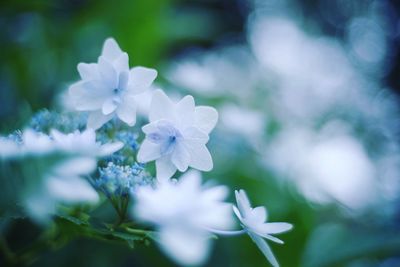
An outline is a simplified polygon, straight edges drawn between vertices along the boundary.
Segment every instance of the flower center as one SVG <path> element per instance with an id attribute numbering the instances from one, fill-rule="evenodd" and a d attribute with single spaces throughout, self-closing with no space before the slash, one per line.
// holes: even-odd
<path id="1" fill-rule="evenodd" d="M 152 142 L 159 145 L 161 154 L 164 155 L 172 153 L 174 149 L 176 144 L 182 136 L 178 129 L 176 129 L 172 123 L 167 121 L 164 121 L 157 123 L 157 127 L 156 125 L 157 130 L 147 135 L 148 139 Z"/>

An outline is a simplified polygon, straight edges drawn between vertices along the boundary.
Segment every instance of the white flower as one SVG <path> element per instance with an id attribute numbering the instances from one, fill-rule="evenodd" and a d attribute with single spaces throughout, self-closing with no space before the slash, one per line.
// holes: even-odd
<path id="1" fill-rule="evenodd" d="M 82 177 L 88 175 L 95 170 L 97 165 L 95 159 L 91 157 L 74 157 L 72 158 L 63 160 L 48 170 L 47 170 L 42 179 L 35 189 L 36 190 L 29 190 L 24 200 L 28 213 L 37 221 L 43 223 L 48 222 L 49 216 L 55 212 L 59 203 L 68 204 L 72 204 L 87 203 L 92 204 L 98 202 L 99 197 L 96 191 L 87 180 Z"/>
<path id="2" fill-rule="evenodd" d="M 96 141 L 96 136 L 94 130 L 89 128 L 82 132 L 76 131 L 72 133 L 66 134 L 60 132 L 56 130 L 51 130 L 51 136 L 53 139 L 57 148 L 67 152 L 83 155 L 102 156 L 109 155 L 117 151 L 123 147 L 123 143 L 121 142 L 110 143 L 102 145 Z"/>
<path id="3" fill-rule="evenodd" d="M 157 90 L 153 96 L 149 116 L 150 123 L 141 128 L 146 135 L 138 153 L 137 160 L 143 163 L 156 160 L 157 179 L 167 179 L 173 176 L 177 169 L 182 172 L 186 171 L 190 167 L 203 171 L 210 171 L 213 167 L 213 162 L 210 154 L 206 146 L 209 139 L 209 133 L 215 127 L 218 117 L 217 111 L 213 108 L 205 106 L 195 106 L 194 100 L 192 96 L 186 96 L 177 103 L 173 103 L 161 90 Z"/>
<path id="4" fill-rule="evenodd" d="M 233 206 L 233 209 L 236 215 L 240 220 L 241 224 L 244 229 L 274 267 L 279 266 L 279 265 L 270 248 L 267 243 L 263 238 L 265 238 L 283 245 L 283 241 L 271 235 L 272 234 L 277 234 L 282 233 L 288 231 L 292 229 L 292 224 L 282 222 L 268 223 L 266 222 L 267 218 L 267 212 L 265 207 L 261 207 L 252 208 L 248 198 L 244 190 L 235 191 L 237 206 Z"/>
<path id="5" fill-rule="evenodd" d="M 160 242 L 161 248 L 169 255 L 179 263 L 185 265 L 195 265 L 203 263 L 207 258 L 211 241 L 209 232 L 213 229 L 230 229 L 232 226 L 232 212 L 228 203 L 223 202 L 229 192 L 225 186 L 207 187 L 201 186 L 201 178 L 199 173 L 195 171 L 191 171 L 182 176 L 179 182 L 167 181 L 158 184 L 157 188 L 145 187 L 140 187 L 136 195 L 136 204 L 133 211 L 135 216 L 140 220 L 154 224 L 159 232 Z"/>
<path id="6" fill-rule="evenodd" d="M 110 38 L 105 41 L 101 55 L 98 59 L 98 63 L 78 63 L 78 70 L 81 77 L 81 81 L 74 83 L 69 89 L 69 93 L 76 110 L 85 111 L 90 111 L 87 127 L 97 129 L 116 115 L 120 119 L 132 127 L 136 122 L 136 112 L 137 104 L 135 100 L 135 96 L 143 92 L 150 87 L 157 75 L 157 71 L 153 69 L 142 67 L 135 67 L 129 70 L 128 57 L 127 53 L 122 51 L 114 39 Z"/>

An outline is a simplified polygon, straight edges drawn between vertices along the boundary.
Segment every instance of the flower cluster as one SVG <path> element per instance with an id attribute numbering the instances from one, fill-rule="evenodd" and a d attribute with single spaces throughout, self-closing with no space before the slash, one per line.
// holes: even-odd
<path id="1" fill-rule="evenodd" d="M 36 190 L 38 194 L 29 195 L 25 204 L 33 214 L 57 214 L 57 204 L 96 203 L 99 199 L 98 192 L 102 192 L 115 208 L 119 218 L 112 228 L 118 227 L 130 233 L 147 232 L 147 230 L 131 229 L 125 225 L 138 225 L 128 220 L 133 219 L 152 227 L 156 233 L 151 235 L 158 241 L 162 250 L 178 263 L 185 265 L 197 265 L 203 263 L 209 255 L 212 239 L 215 234 L 225 236 L 248 234 L 261 250 L 273 266 L 279 266 L 264 238 L 280 243 L 284 243 L 272 235 L 290 230 L 293 225 L 286 223 L 266 223 L 266 209 L 262 207 L 252 208 L 244 191 L 236 191 L 237 207 L 226 201 L 230 190 L 225 186 L 214 186 L 209 183 L 203 184 L 200 171 L 212 171 L 213 159 L 206 145 L 218 120 L 218 111 L 209 106 L 196 106 L 194 98 L 189 95 L 175 102 L 163 90 L 156 90 L 152 95 L 147 124 L 141 126 L 143 134 L 131 129 L 136 123 L 137 95 L 147 90 L 156 78 L 157 71 L 143 67 L 129 68 L 127 54 L 121 50 L 115 40 L 110 38 L 105 41 L 101 55 L 96 63 L 79 63 L 78 68 L 81 80 L 69 86 L 69 95 L 77 112 L 76 119 L 46 111 L 39 112 L 32 120 L 29 129 L 0 139 L 0 159 L 20 159 L 32 155 L 38 157 L 62 153 L 63 157 L 41 174 L 40 188 Z M 235 230 L 234 213 L 243 229 Z M 155 160 L 155 174 L 150 166 Z M 143 137 L 143 142 L 137 142 Z"/>
<path id="2" fill-rule="evenodd" d="M 107 166 L 99 169 L 99 178 L 93 181 L 96 188 L 103 192 L 107 197 L 116 196 L 120 196 L 125 197 L 135 192 L 139 187 L 143 186 L 152 185 L 153 181 L 152 177 L 145 171 L 143 166 L 138 164 L 134 164 L 133 166 L 123 166 L 117 165 L 110 161 Z"/>

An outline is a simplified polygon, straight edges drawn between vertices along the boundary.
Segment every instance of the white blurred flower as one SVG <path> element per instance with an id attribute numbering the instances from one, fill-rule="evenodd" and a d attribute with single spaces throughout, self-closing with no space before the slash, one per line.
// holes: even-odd
<path id="1" fill-rule="evenodd" d="M 338 121 L 326 125 L 318 132 L 301 128 L 286 129 L 276 138 L 266 150 L 267 152 L 266 164 L 274 169 L 281 175 L 293 180 L 305 196 L 312 201 L 323 204 L 339 202 L 345 207 L 355 210 L 361 210 L 377 200 L 378 184 L 375 178 L 377 173 L 375 164 L 369 157 L 362 143 L 349 132 L 346 125 Z"/>
<path id="2" fill-rule="evenodd" d="M 267 212 L 265 207 L 261 207 L 252 208 L 248 198 L 244 190 L 235 191 L 237 206 L 233 206 L 234 212 L 241 222 L 242 227 L 243 227 L 265 256 L 273 266 L 280 266 L 267 243 L 263 238 L 265 238 L 283 245 L 283 241 L 271 235 L 276 234 L 282 233 L 288 231 L 292 229 L 292 224 L 281 222 L 267 223 Z"/>
<path id="3" fill-rule="evenodd" d="M 15 157 L 19 157 L 23 161 L 25 157 L 30 156 L 29 161 L 38 172 L 30 174 L 37 177 L 24 177 L 27 179 L 26 186 L 22 189 L 24 197 L 22 201 L 26 204 L 27 211 L 34 219 L 40 222 L 47 222 L 49 216 L 55 212 L 58 204 L 94 203 L 99 200 L 98 194 L 85 177 L 93 172 L 96 168 L 97 164 L 96 157 L 109 155 L 122 148 L 123 143 L 119 142 L 106 144 L 102 145 L 96 142 L 96 137 L 93 129 L 88 129 L 81 133 L 78 131 L 69 134 L 65 134 L 53 129 L 50 136 L 35 131 L 31 129 L 27 129 L 22 132 L 20 136 L 13 139 L 0 137 L 0 154 L 2 158 Z M 48 158 L 54 157 L 57 161 L 49 163 Z M 47 164 L 41 164 L 42 161 Z"/>
<path id="4" fill-rule="evenodd" d="M 179 263 L 183 265 L 195 265 L 203 263 L 206 259 L 208 255 L 211 242 L 209 231 L 213 229 L 229 230 L 233 225 L 232 216 L 232 212 L 228 203 L 223 202 L 229 192 L 225 186 L 205 187 L 201 185 L 201 178 L 199 173 L 195 171 L 191 171 L 182 176 L 179 182 L 165 181 L 158 184 L 157 188 L 145 187 L 141 187 L 135 195 L 137 200 L 133 211 L 134 216 L 141 220 L 155 225 L 159 233 L 160 243 L 161 247 L 165 252 Z"/>
<path id="5" fill-rule="evenodd" d="M 205 106 L 195 106 L 194 100 L 192 96 L 186 96 L 177 103 L 173 103 L 160 89 L 154 93 L 151 105 L 149 117 L 150 123 L 141 128 L 146 135 L 146 137 L 141 146 L 137 157 L 138 161 L 143 163 L 156 160 L 157 179 L 167 179 L 173 176 L 177 169 L 182 172 L 186 171 L 190 167 L 204 171 L 210 171 L 213 167 L 213 162 L 210 154 L 206 146 L 209 139 L 209 133 L 215 127 L 218 117 L 217 111 L 213 108 Z"/>
<path id="6" fill-rule="evenodd" d="M 136 112 L 137 104 L 134 96 L 143 92 L 150 87 L 157 75 L 157 71 L 153 69 L 142 67 L 135 67 L 129 70 L 128 57 L 127 53 L 122 51 L 114 39 L 110 38 L 105 41 L 101 55 L 98 59 L 98 63 L 78 63 L 78 70 L 82 80 L 77 82 L 70 86 L 69 93 L 76 110 L 85 111 L 89 111 L 88 128 L 99 129 L 103 124 L 112 119 L 115 115 L 130 126 L 133 126 L 136 122 Z"/>
<path id="7" fill-rule="evenodd" d="M 95 170 L 97 165 L 95 159 L 90 157 L 73 157 L 62 160 L 53 167 L 48 170 L 44 175 L 42 182 L 35 190 L 30 190 L 24 200 L 27 210 L 32 217 L 36 220 L 43 223 L 47 222 L 49 216 L 55 212 L 58 204 L 73 204 L 86 203 L 93 204 L 98 202 L 99 198 L 98 194 L 88 181 L 83 176 L 88 175 Z"/>
<path id="8" fill-rule="evenodd" d="M 102 156 L 109 155 L 117 151 L 123 147 L 123 142 L 118 142 L 110 143 L 102 145 L 96 141 L 96 136 L 94 130 L 89 128 L 82 132 L 76 131 L 72 133 L 66 134 L 60 132 L 56 130 L 51 130 L 51 136 L 53 139 L 57 148 L 67 152 L 79 154 L 83 155 Z"/>
<path id="9" fill-rule="evenodd" d="M 235 45 L 212 51 L 203 51 L 190 54 L 172 64 L 167 71 L 166 76 L 174 85 L 178 86 L 197 94 L 207 97 L 234 96 L 240 99 L 247 96 L 252 90 L 258 81 L 260 75 L 258 66 L 248 47 L 241 45 Z"/>

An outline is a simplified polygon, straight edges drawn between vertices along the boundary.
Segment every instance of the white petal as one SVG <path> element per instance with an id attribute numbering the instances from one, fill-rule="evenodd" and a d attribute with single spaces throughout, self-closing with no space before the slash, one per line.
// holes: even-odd
<path id="1" fill-rule="evenodd" d="M 142 127 L 142 131 L 146 134 L 148 134 L 158 131 L 157 123 L 151 123 L 147 124 Z"/>
<path id="2" fill-rule="evenodd" d="M 99 74 L 96 63 L 88 63 L 90 64 L 84 63 L 79 63 L 77 67 L 79 73 L 82 80 L 95 80 L 99 79 Z"/>
<path id="3" fill-rule="evenodd" d="M 110 62 L 114 61 L 116 59 L 123 53 L 116 41 L 112 38 L 108 38 L 104 43 L 102 51 L 102 56 L 103 56 Z"/>
<path id="4" fill-rule="evenodd" d="M 118 106 L 117 111 L 116 111 L 119 118 L 130 126 L 131 126 L 135 125 L 136 121 L 136 103 L 133 97 L 129 96 L 127 96 L 122 99 L 122 103 Z"/>
<path id="5" fill-rule="evenodd" d="M 183 144 L 181 144 L 178 142 L 175 146 L 174 150 L 171 156 L 171 160 L 174 165 L 176 166 L 179 171 L 184 172 L 186 171 L 189 165 L 191 158 L 191 156 Z"/>
<path id="6" fill-rule="evenodd" d="M 168 156 L 164 156 L 156 160 L 156 175 L 158 180 L 160 181 L 167 180 L 172 177 L 175 173 L 177 169 L 175 165 L 173 164 Z"/>
<path id="7" fill-rule="evenodd" d="M 102 81 L 104 82 L 106 86 L 112 90 L 118 87 L 118 74 L 110 62 L 105 59 L 104 57 L 100 56 L 98 62 L 98 66 Z"/>
<path id="8" fill-rule="evenodd" d="M 107 122 L 112 119 L 112 118 L 114 114 L 112 113 L 108 115 L 104 115 L 101 110 L 97 111 L 94 111 L 89 114 L 87 125 L 87 128 L 92 128 L 90 129 L 96 130 L 98 129 Z"/>
<path id="9" fill-rule="evenodd" d="M 242 190 L 237 191 L 236 189 L 235 193 L 237 204 L 237 206 L 242 216 L 243 217 L 247 217 L 247 214 L 251 208 L 251 204 L 250 204 L 249 200 L 245 191 L 241 189 Z"/>
<path id="10" fill-rule="evenodd" d="M 209 139 L 209 137 L 207 134 L 195 127 L 186 127 L 182 132 L 186 142 L 187 142 L 190 144 L 194 144 L 194 145 L 198 144 L 202 144 L 203 145 L 207 143 Z"/>
<path id="11" fill-rule="evenodd" d="M 257 207 L 253 209 L 252 210 L 252 214 L 254 221 L 258 222 L 263 223 L 266 221 L 266 215 L 267 215 L 265 207 L 263 207 L 259 206 L 261 207 Z"/>
<path id="12" fill-rule="evenodd" d="M 127 86 L 128 81 L 129 77 L 129 73 L 127 71 L 123 71 L 119 73 L 118 84 L 118 89 L 121 90 L 125 90 L 125 89 Z"/>
<path id="13" fill-rule="evenodd" d="M 71 85 L 69 88 L 69 96 L 71 100 L 76 109 L 82 111 L 87 111 L 101 109 L 104 102 L 108 98 L 110 94 L 104 84 L 98 81 L 81 81 Z"/>
<path id="14" fill-rule="evenodd" d="M 184 128 L 184 126 L 192 125 L 194 121 L 194 116 L 195 104 L 194 99 L 192 96 L 188 95 L 189 96 L 186 96 L 182 99 L 176 104 L 176 113 L 178 118 L 179 124 L 182 126 L 179 128 Z"/>
<path id="15" fill-rule="evenodd" d="M 248 233 L 249 235 L 253 241 L 258 247 L 265 256 L 272 266 L 277 267 L 279 267 L 279 265 L 272 251 L 269 246 L 264 239 L 260 237 L 253 233 L 249 232 Z"/>
<path id="16" fill-rule="evenodd" d="M 190 265 L 199 265 L 203 263 L 207 259 L 209 252 L 210 243 L 210 239 L 205 235 L 196 231 L 177 227 L 166 227 L 160 231 L 160 242 L 163 250 L 172 258 L 180 264 L 185 266 Z"/>
<path id="17" fill-rule="evenodd" d="M 129 76 L 129 58 L 127 53 L 123 52 L 113 61 L 112 62 L 111 60 L 112 64 L 117 72 L 128 72 L 128 78 Z"/>
<path id="18" fill-rule="evenodd" d="M 243 220 L 242 216 L 239 210 L 236 206 L 232 205 L 233 210 L 235 214 L 242 223 Z"/>
<path id="19" fill-rule="evenodd" d="M 141 93 L 150 87 L 153 82 L 157 76 L 157 71 L 153 69 L 139 66 L 140 67 L 135 67 L 130 70 L 129 89 L 129 91 L 135 94 L 137 94 Z"/>
<path id="20" fill-rule="evenodd" d="M 47 189 L 53 197 L 60 201 L 68 203 L 86 202 L 95 203 L 100 199 L 97 193 L 90 184 L 90 183 L 83 179 L 79 177 L 49 177 L 46 181 L 46 187 Z"/>
<path id="21" fill-rule="evenodd" d="M 151 142 L 146 139 L 145 139 L 141 145 L 137 155 L 137 161 L 142 163 L 146 163 L 157 159 L 161 157 L 160 146 Z"/>
<path id="22" fill-rule="evenodd" d="M 259 233 L 260 232 L 252 231 L 256 234 L 260 236 L 270 240 L 279 244 L 284 244 L 284 242 L 280 239 L 271 235 L 267 234 Z"/>
<path id="23" fill-rule="evenodd" d="M 264 233 L 271 234 L 276 234 L 286 232 L 292 229 L 293 227 L 293 225 L 289 223 L 279 222 L 275 222 L 273 223 L 267 223 L 263 224 L 262 229 Z"/>
<path id="24" fill-rule="evenodd" d="M 65 175 L 65 174 L 74 176 L 83 175 L 87 175 L 94 171 L 97 165 L 97 163 L 95 159 L 90 157 L 78 157 L 67 160 L 66 160 L 55 166 L 53 170 L 54 173 L 61 175 Z"/>
<path id="25" fill-rule="evenodd" d="M 101 146 L 99 156 L 105 156 L 110 155 L 121 149 L 124 145 L 122 142 L 113 142 L 115 143 L 111 143 L 105 144 Z"/>
<path id="26" fill-rule="evenodd" d="M 173 120 L 175 119 L 174 110 L 174 104 L 164 92 L 160 90 L 156 90 L 153 95 L 150 107 L 149 119 L 150 121 L 151 122 L 162 119 Z"/>
<path id="27" fill-rule="evenodd" d="M 193 144 L 193 142 L 190 146 L 188 145 L 187 147 L 191 157 L 191 160 L 189 166 L 196 169 L 203 171 L 209 171 L 213 169 L 213 163 L 211 155 L 208 150 L 206 146 L 202 144 Z"/>
<path id="28" fill-rule="evenodd" d="M 211 107 L 205 106 L 197 106 L 195 109 L 195 126 L 206 133 L 209 134 L 211 131 L 215 126 L 218 120 L 218 114 L 217 110 Z"/>
<path id="29" fill-rule="evenodd" d="M 117 107 L 116 103 L 112 100 L 114 99 L 108 99 L 103 103 L 102 108 L 102 112 L 104 115 L 108 115 L 115 111 Z"/>

